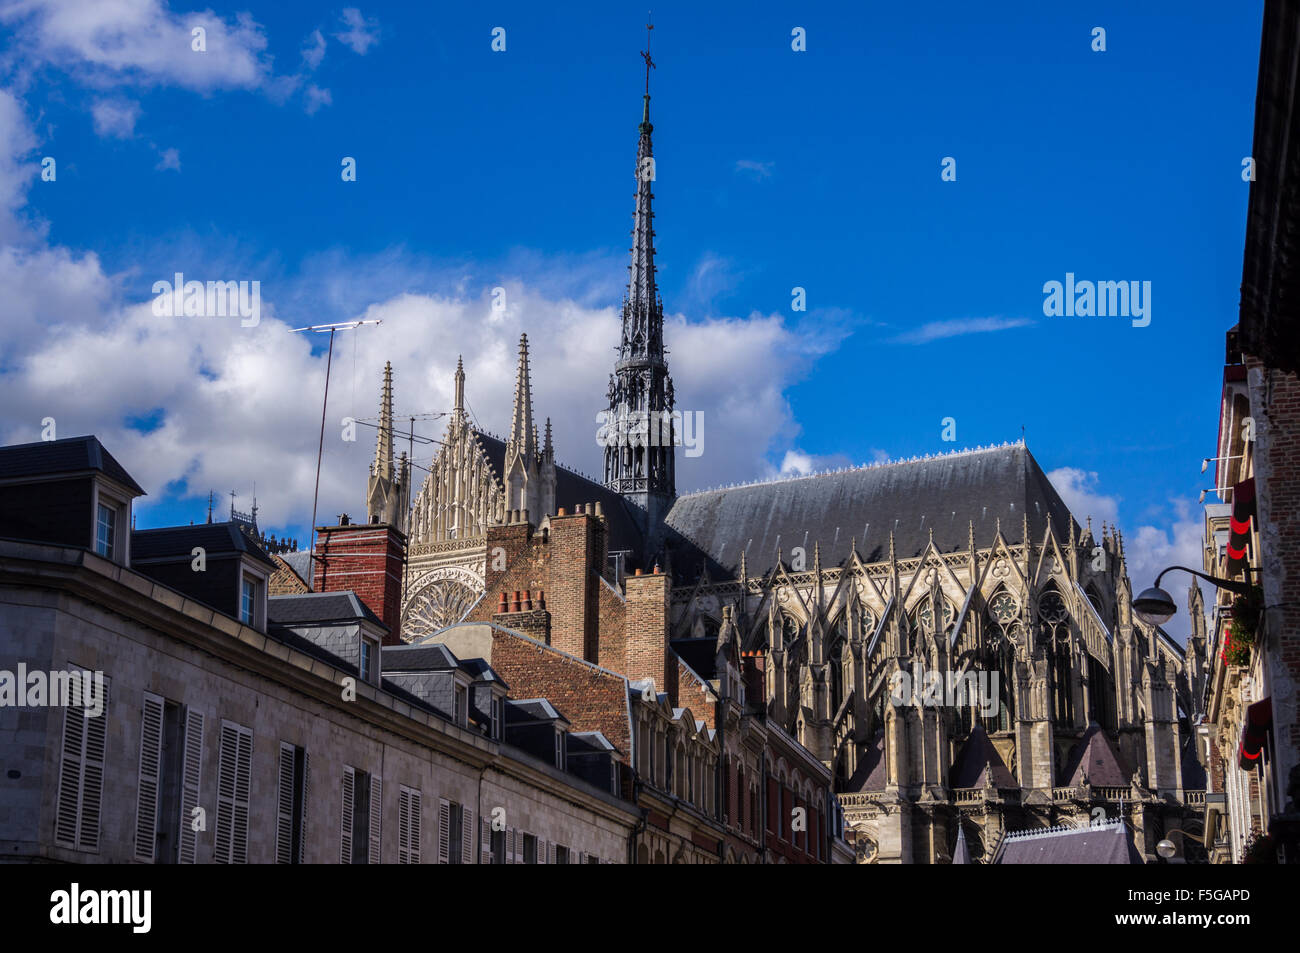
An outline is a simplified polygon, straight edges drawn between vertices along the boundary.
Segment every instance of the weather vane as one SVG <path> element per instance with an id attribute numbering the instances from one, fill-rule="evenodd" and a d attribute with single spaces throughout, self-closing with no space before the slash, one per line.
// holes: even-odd
<path id="1" fill-rule="evenodd" d="M 646 49 L 641 53 L 646 64 L 646 95 L 649 95 L 649 74 L 650 69 L 655 68 L 650 52 L 650 39 L 653 28 L 652 22 L 648 22 L 646 26 L 647 30 L 647 42 Z M 648 13 L 648 19 L 652 19 Z"/>

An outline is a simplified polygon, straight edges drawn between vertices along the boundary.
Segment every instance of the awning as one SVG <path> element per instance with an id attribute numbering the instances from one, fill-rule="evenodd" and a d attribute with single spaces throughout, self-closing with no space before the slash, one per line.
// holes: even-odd
<path id="1" fill-rule="evenodd" d="M 1233 485 L 1233 508 L 1230 520 L 1230 533 L 1227 545 L 1228 569 L 1230 575 L 1235 575 L 1245 570 L 1249 566 L 1247 560 L 1252 518 L 1256 511 L 1255 484 L 1253 477 Z"/>
<path id="2" fill-rule="evenodd" d="M 1239 765 L 1248 771 L 1261 762 L 1263 753 L 1272 725 L 1272 715 L 1271 698 L 1267 698 L 1249 706 L 1246 711 L 1246 718 L 1239 747 Z"/>

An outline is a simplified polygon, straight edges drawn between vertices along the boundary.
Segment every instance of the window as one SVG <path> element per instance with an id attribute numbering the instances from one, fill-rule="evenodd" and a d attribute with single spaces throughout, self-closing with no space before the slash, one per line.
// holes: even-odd
<path id="1" fill-rule="evenodd" d="M 97 508 L 95 551 L 100 555 L 110 559 L 116 559 L 116 541 L 118 512 L 116 507 L 100 501 Z"/>
<path id="2" fill-rule="evenodd" d="M 468 695 L 467 690 L 464 686 L 457 684 L 454 690 L 454 705 L 455 709 L 454 716 L 457 724 L 463 726 L 467 725 L 468 717 Z"/>
<path id="3" fill-rule="evenodd" d="M 306 800 L 309 782 L 309 762 L 305 748 L 280 741 L 277 799 L 276 864 L 304 864 Z"/>
<path id="4" fill-rule="evenodd" d="M 585 863 L 590 864 L 600 864 L 599 856 L 591 854 L 587 854 L 585 858 Z"/>
<path id="5" fill-rule="evenodd" d="M 493 695 L 491 703 L 491 737 L 495 740 L 501 740 L 502 714 L 502 709 L 503 701 L 500 697 Z"/>
<path id="6" fill-rule="evenodd" d="M 256 593 L 256 586 L 255 581 L 245 576 L 241 583 L 240 619 L 245 625 L 254 626 L 256 617 L 255 613 L 256 607 L 255 597 Z"/>
<path id="7" fill-rule="evenodd" d="M 380 863 L 382 803 L 382 780 L 365 772 L 345 765 L 342 788 L 342 804 L 340 838 L 340 862 L 344 864 L 375 864 Z"/>
<path id="8" fill-rule="evenodd" d="M 359 661 L 358 666 L 360 678 L 366 682 L 372 682 L 372 655 L 373 651 L 372 642 L 368 639 L 363 637 L 360 639 L 359 652 Z"/>
<path id="9" fill-rule="evenodd" d="M 535 835 L 524 833 L 522 837 L 523 864 L 538 864 L 537 839 Z"/>
<path id="10" fill-rule="evenodd" d="M 421 791 L 402 785 L 399 789 L 399 831 L 398 864 L 420 864 L 422 798 Z"/>
<path id="11" fill-rule="evenodd" d="M 472 809 L 446 799 L 439 800 L 438 859 L 440 864 L 472 864 L 474 820 Z"/>
<path id="12" fill-rule="evenodd" d="M 103 684 L 102 710 L 94 718 L 88 713 L 96 709 L 95 699 L 82 697 L 88 671 L 71 665 L 68 669 L 77 676 L 69 681 L 71 692 L 70 703 L 65 710 L 55 828 L 55 842 L 61 846 L 84 851 L 98 851 L 101 808 L 106 750 L 109 695 L 107 678 Z"/>
<path id="13" fill-rule="evenodd" d="M 568 847 L 557 844 L 555 847 L 555 864 L 570 864 L 570 852 Z"/>
<path id="14" fill-rule="evenodd" d="M 566 735 L 563 730 L 557 728 L 555 740 L 555 751 L 556 767 L 565 771 L 567 762 L 566 753 Z"/>
<path id="15" fill-rule="evenodd" d="M 183 805 L 187 767 L 187 723 L 191 715 L 178 704 L 146 691 L 143 698 L 137 792 L 135 846 L 134 859 L 146 862 L 175 863 L 181 860 L 182 833 L 190 828 L 191 814 Z M 198 718 L 201 732 L 202 714 L 192 713 Z"/>
<path id="16" fill-rule="evenodd" d="M 507 851 L 507 831 L 504 829 L 491 829 L 491 864 L 505 864 L 508 862 Z"/>
<path id="17" fill-rule="evenodd" d="M 252 749 L 253 737 L 249 728 L 224 720 L 221 725 L 221 734 L 218 769 L 217 816 L 214 843 L 214 863 L 242 864 L 247 863 L 247 852 Z"/>

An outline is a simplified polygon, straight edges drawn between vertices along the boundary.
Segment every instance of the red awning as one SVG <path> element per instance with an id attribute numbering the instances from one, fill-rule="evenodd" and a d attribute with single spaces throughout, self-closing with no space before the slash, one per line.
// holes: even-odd
<path id="1" fill-rule="evenodd" d="M 1230 519 L 1230 533 L 1227 545 L 1228 571 L 1232 576 L 1243 571 L 1248 567 L 1248 550 L 1252 521 L 1256 511 L 1255 484 L 1253 477 L 1233 485 L 1233 509 Z"/>
<path id="2" fill-rule="evenodd" d="M 1271 697 L 1248 706 L 1246 713 L 1246 719 L 1239 747 L 1239 765 L 1248 771 L 1260 762 L 1272 727 L 1272 716 Z"/>

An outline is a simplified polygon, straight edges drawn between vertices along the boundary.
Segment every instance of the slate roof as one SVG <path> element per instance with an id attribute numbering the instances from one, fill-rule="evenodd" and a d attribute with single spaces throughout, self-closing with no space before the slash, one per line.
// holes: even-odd
<path id="1" fill-rule="evenodd" d="M 632 550 L 635 556 L 629 563 L 629 569 L 640 565 L 645 543 L 638 508 L 614 491 L 557 463 L 556 468 L 556 506 L 565 508 L 570 514 L 578 504 L 601 503 L 608 528 L 608 549 L 611 553 L 620 550 Z M 475 428 L 474 434 L 498 480 L 503 479 L 506 444 L 501 439 Z"/>
<path id="2" fill-rule="evenodd" d="M 1019 443 L 784 480 L 698 492 L 679 497 L 668 514 L 666 525 L 688 544 L 673 556 L 674 566 L 692 575 L 706 561 L 711 574 L 737 575 L 741 551 L 745 551 L 749 575 L 762 576 L 775 565 L 779 547 L 788 563 L 794 546 L 805 547 L 810 568 L 814 542 L 820 542 L 823 566 L 836 566 L 848 557 L 855 539 L 860 558 L 869 563 L 887 560 L 889 533 L 894 532 L 896 554 L 899 559 L 917 557 L 929 542 L 931 530 L 936 548 L 945 553 L 967 548 L 971 521 L 979 545 L 988 546 L 998 525 L 1010 545 L 1022 542 L 1024 515 L 1028 514 L 1031 537 L 1041 540 L 1049 519 L 1060 539 L 1067 538 L 1072 516 L 1027 448 Z"/>
<path id="3" fill-rule="evenodd" d="M 1121 819 L 1094 827 L 1088 826 L 1077 828 L 1051 828 L 1040 831 L 1010 832 L 1003 838 L 993 863 L 998 864 L 1143 864 L 1143 858 L 1134 845 L 1126 823 Z"/>
<path id="4" fill-rule="evenodd" d="M 544 722 L 562 722 L 567 725 L 570 721 L 557 711 L 548 700 L 542 698 L 521 700 L 507 699 L 506 706 L 506 724 L 511 725 Z"/>
<path id="5" fill-rule="evenodd" d="M 460 660 L 444 645 L 437 643 L 425 645 L 384 646 L 381 651 L 381 672 L 388 673 L 431 672 L 453 670 L 461 667 Z"/>
<path id="6" fill-rule="evenodd" d="M 1106 786 L 1127 787 L 1131 784 L 1133 772 L 1104 730 L 1094 723 L 1070 751 L 1061 774 L 1061 786 L 1073 787 L 1083 782 L 1085 773 L 1089 784 L 1095 786 Z"/>
<path id="7" fill-rule="evenodd" d="M 143 489 L 94 436 L 82 436 L 51 441 L 43 441 L 0 448 L 0 479 L 12 479 L 60 475 L 88 471 L 98 471 L 129 488 L 138 495 L 146 495 Z"/>
<path id="8" fill-rule="evenodd" d="M 976 725 L 972 730 L 956 759 L 951 770 L 951 786 L 955 788 L 985 788 L 991 771 L 994 788 L 1013 788 L 1018 786 L 1007 766 L 981 725 Z"/>
<path id="9" fill-rule="evenodd" d="M 133 563 L 151 560 L 183 559 L 189 562 L 194 547 L 203 547 L 207 557 L 240 554 L 247 554 L 274 570 L 280 569 L 275 560 L 233 522 L 224 522 L 131 531 L 131 558 Z"/>
<path id="10" fill-rule="evenodd" d="M 342 591 L 274 596 L 268 598 L 268 621 L 280 625 L 310 625 L 334 622 L 344 622 L 365 619 L 387 630 L 387 626 L 351 591 Z"/>
<path id="11" fill-rule="evenodd" d="M 958 836 L 951 862 L 955 865 L 968 865 L 972 863 L 964 834 L 964 829 L 958 820 Z"/>
<path id="12" fill-rule="evenodd" d="M 311 554 L 309 550 L 300 550 L 280 554 L 280 557 L 306 585 L 308 589 L 312 589 L 312 579 Z"/>
<path id="13" fill-rule="evenodd" d="M 884 756 L 884 732 L 880 731 L 873 742 L 862 750 L 855 772 L 846 784 L 845 790 L 849 793 L 883 791 L 886 786 L 886 774 Z"/>
<path id="14" fill-rule="evenodd" d="M 509 686 L 505 681 L 490 665 L 487 661 L 481 658 L 460 659 L 461 667 L 471 674 L 475 682 L 493 682 L 508 690 Z"/>

